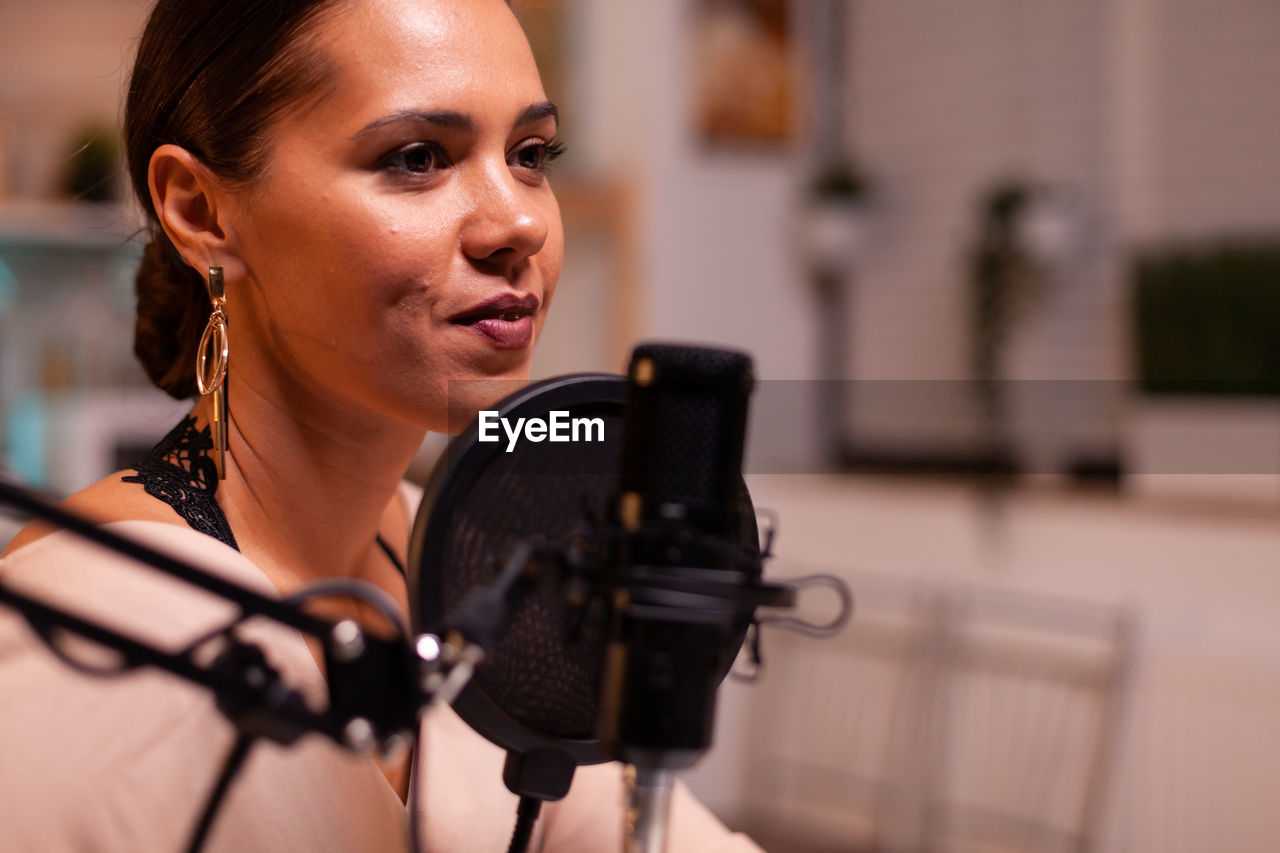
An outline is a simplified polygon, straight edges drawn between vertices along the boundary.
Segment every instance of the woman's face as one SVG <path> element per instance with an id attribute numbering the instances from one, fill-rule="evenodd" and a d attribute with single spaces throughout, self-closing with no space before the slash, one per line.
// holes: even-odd
<path id="1" fill-rule="evenodd" d="M 256 371 L 268 371 L 329 401 L 340 399 L 429 429 L 446 430 L 448 411 L 473 411 L 494 401 L 474 385 L 449 387 L 449 379 L 527 379 L 531 354 L 554 292 L 563 253 L 562 222 L 545 170 L 554 152 L 556 122 L 522 30 L 503 0 L 360 0 L 338 6 L 320 19 L 310 33 L 331 65 L 332 83 L 316 100 L 283 114 L 273 127 L 265 173 L 251 187 L 233 196 L 230 224 L 249 280 L 227 283 L 236 379 L 252 382 Z"/>

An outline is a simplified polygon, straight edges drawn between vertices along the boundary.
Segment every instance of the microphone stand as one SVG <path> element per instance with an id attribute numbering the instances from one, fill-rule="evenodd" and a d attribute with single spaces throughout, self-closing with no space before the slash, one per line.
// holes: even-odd
<path id="1" fill-rule="evenodd" d="M 611 640 L 606 656 L 599 737 L 611 756 L 625 763 L 625 795 L 622 834 L 622 853 L 662 853 L 666 851 L 671 796 L 677 771 L 693 764 L 709 744 L 718 678 L 715 664 L 699 652 L 720 648 L 736 622 L 755 619 L 756 608 L 790 609 L 796 605 L 796 586 L 766 582 L 759 578 L 759 564 L 770 558 L 773 530 L 767 529 L 764 549 L 755 555 L 680 520 L 668 519 L 634 526 L 609 526 L 597 540 L 583 533 L 561 558 L 560 573 L 571 589 L 584 587 L 613 606 Z M 663 542 L 663 553 L 677 565 L 645 565 L 630 558 L 635 543 Z M 686 565 L 682 558 L 693 554 L 701 556 Z M 698 568 L 712 561 L 720 568 Z"/>
<path id="2" fill-rule="evenodd" d="M 388 639 L 365 633 L 353 619 L 331 620 L 308 614 L 299 608 L 306 593 L 289 602 L 267 597 L 128 538 L 117 535 L 17 485 L 0 478 L 0 503 L 53 523 L 103 547 L 237 606 L 238 615 L 217 632 L 199 638 L 175 653 L 79 616 L 13 588 L 0 577 L 0 602 L 20 613 L 54 654 L 73 667 L 82 668 L 57 645 L 55 632 L 75 634 L 117 653 L 124 662 L 120 668 L 94 674 L 118 674 L 144 665 L 158 668 L 212 691 L 220 711 L 236 728 L 237 738 L 186 849 L 198 852 L 210 829 L 216 810 L 252 744 L 262 737 L 287 746 L 306 733 L 319 733 L 354 752 L 416 736 L 417 719 L 435 700 L 451 701 L 470 677 L 484 650 L 465 628 L 452 630 L 446 643 L 425 634 L 413 641 L 402 626 L 398 638 Z M 301 693 L 285 684 L 259 647 L 237 636 L 234 629 L 250 617 L 264 617 L 319 641 L 324 649 L 328 703 L 322 710 L 312 710 Z M 368 597 L 368 592 L 360 583 L 327 586 L 320 592 Z M 210 664 L 204 650 L 217 639 L 223 647 Z M 478 630 L 488 627 L 482 617 L 474 622 Z"/>
<path id="3" fill-rule="evenodd" d="M 625 767 L 625 805 L 623 835 L 624 853 L 666 853 L 666 831 L 669 821 L 669 805 L 675 774 L 674 770 L 652 767 L 642 767 L 629 763 Z"/>
<path id="4" fill-rule="evenodd" d="M 243 731 L 288 745 L 303 734 L 315 731 L 350 749 L 364 749 L 395 734 L 413 730 L 419 710 L 434 697 L 427 689 L 428 678 L 448 660 L 424 658 L 406 638 L 386 639 L 365 633 L 352 619 L 334 621 L 305 613 L 295 604 L 267 597 L 106 529 L 54 505 L 22 487 L 0 480 L 0 502 L 55 524 L 105 548 L 236 605 L 239 615 L 219 633 L 227 646 L 212 664 L 201 663 L 202 641 L 174 653 L 86 619 L 12 588 L 0 578 L 0 601 L 19 611 L 47 642 L 53 629 L 70 632 L 119 653 L 127 670 L 146 665 L 156 667 L 213 691 L 224 714 Z M 297 691 L 283 685 L 253 644 L 235 637 L 234 628 L 248 618 L 265 617 L 319 641 L 324 649 L 329 701 L 325 710 L 311 710 Z"/>

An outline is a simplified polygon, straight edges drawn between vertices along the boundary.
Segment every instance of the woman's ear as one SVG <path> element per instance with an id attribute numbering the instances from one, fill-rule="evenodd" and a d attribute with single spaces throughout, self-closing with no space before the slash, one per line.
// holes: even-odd
<path id="1" fill-rule="evenodd" d="M 245 271 L 228 218 L 232 209 L 229 198 L 210 173 L 188 150 L 173 144 L 158 146 L 151 156 L 148 173 L 149 190 L 159 223 L 186 263 L 202 275 L 206 274 L 209 266 L 223 266 L 225 278 L 232 280 L 241 278 Z"/>

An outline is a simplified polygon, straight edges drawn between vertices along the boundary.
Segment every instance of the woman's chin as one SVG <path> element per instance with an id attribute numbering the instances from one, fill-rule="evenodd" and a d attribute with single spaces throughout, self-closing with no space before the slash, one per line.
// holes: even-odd
<path id="1" fill-rule="evenodd" d="M 527 369 L 511 377 L 457 380 L 450 380 L 447 397 L 447 432 L 452 435 L 462 432 L 476 419 L 481 411 L 494 410 L 503 399 L 527 386 L 529 381 Z"/>

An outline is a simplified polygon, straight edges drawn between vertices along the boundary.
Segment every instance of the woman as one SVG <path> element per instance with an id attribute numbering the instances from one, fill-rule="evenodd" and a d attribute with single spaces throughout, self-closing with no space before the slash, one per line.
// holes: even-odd
<path id="1" fill-rule="evenodd" d="M 126 136 L 134 188 L 153 226 L 138 281 L 137 353 L 154 381 L 177 398 L 202 393 L 192 413 L 137 471 L 112 476 L 67 500 L 67 507 L 254 587 L 286 596 L 322 578 L 359 578 L 381 587 L 407 610 L 402 564 L 414 497 L 399 481 L 425 432 L 494 401 L 457 379 L 522 379 L 556 288 L 564 237 L 546 168 L 559 152 L 556 109 L 547 101 L 520 26 L 502 0 L 159 0 L 140 44 L 126 108 Z M 0 720 L 6 739 L 0 822 L 15 849 L 178 850 L 188 836 L 233 734 L 207 696 L 158 673 L 95 681 L 60 665 L 12 618 L 0 624 Z M 209 849 L 395 850 L 405 846 L 404 799 L 422 809 L 420 842 L 429 850 L 503 850 L 516 806 L 500 782 L 501 755 L 443 709 L 428 716 L 411 798 L 405 761 L 375 765 L 308 737 L 290 749 L 257 747 L 212 828 Z M 33 524 L 9 544 L 2 567 L 7 581 L 176 646 L 227 619 L 224 610 L 63 534 Z M 604 851 L 617 848 L 619 783 L 616 767 L 581 769 L 569 798 L 547 810 L 538 831 L 547 850 Z M 673 851 L 750 850 L 681 791 L 675 806 Z M 255 632 L 289 682 L 319 689 L 321 673 L 301 639 L 264 627 Z M 225 377 L 218 352 L 224 328 L 229 334 Z"/>

